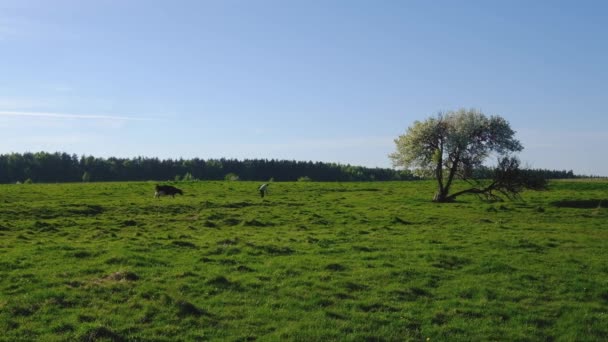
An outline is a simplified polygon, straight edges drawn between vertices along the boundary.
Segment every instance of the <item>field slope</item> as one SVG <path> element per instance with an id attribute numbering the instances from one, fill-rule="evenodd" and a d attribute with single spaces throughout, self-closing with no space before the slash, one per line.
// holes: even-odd
<path id="1" fill-rule="evenodd" d="M 0 185 L 0 331 L 0 340 L 90 341 L 273 340 L 327 341 L 514 340 L 608 341 L 608 181 L 553 182 L 549 192 L 525 193 L 521 202 L 486 203 L 474 197 L 464 197 L 454 204 L 437 204 L 430 202 L 435 186 L 430 182 L 319 183 L 272 183 L 268 197 L 262 200 L 256 192 L 258 182 L 195 182 L 175 184 L 185 191 L 184 197 L 153 199 L 154 183 L 116 183 Z"/>

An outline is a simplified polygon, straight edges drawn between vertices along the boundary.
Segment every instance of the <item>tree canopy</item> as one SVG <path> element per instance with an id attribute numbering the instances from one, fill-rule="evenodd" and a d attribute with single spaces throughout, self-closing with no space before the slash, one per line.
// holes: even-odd
<path id="1" fill-rule="evenodd" d="M 505 119 L 499 116 L 487 116 L 480 111 L 462 109 L 441 114 L 423 121 L 417 121 L 402 135 L 395 139 L 396 151 L 390 155 L 394 166 L 399 167 L 412 168 L 421 175 L 435 178 L 439 186 L 433 200 L 437 202 L 452 202 L 457 196 L 467 193 L 482 194 L 494 198 L 496 191 L 513 197 L 523 188 L 533 186 L 519 170 L 519 161 L 510 155 L 523 149 L 521 143 L 514 137 L 515 133 Z M 474 171 L 483 168 L 483 164 L 493 154 L 499 159 L 493 181 L 485 185 L 475 184 L 470 189 L 450 194 L 454 179 L 474 180 Z"/>

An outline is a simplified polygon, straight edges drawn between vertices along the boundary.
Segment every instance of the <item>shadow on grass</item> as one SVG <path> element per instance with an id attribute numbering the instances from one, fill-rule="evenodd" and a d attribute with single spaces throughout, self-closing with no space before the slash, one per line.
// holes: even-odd
<path id="1" fill-rule="evenodd" d="M 187 248 L 191 248 L 196 249 L 197 247 L 194 243 L 187 241 L 177 240 L 175 240 L 171 242 L 171 244 L 178 247 Z"/>
<path id="2" fill-rule="evenodd" d="M 371 303 L 367 304 L 359 304 L 358 307 L 359 310 L 365 312 L 396 312 L 400 310 L 398 309 L 393 307 L 382 303 Z"/>
<path id="3" fill-rule="evenodd" d="M 124 337 L 104 326 L 94 327 L 87 330 L 80 336 L 79 341 L 91 341 L 106 340 L 118 342 L 120 341 L 124 341 L 128 340 Z"/>
<path id="4" fill-rule="evenodd" d="M 221 275 L 213 278 L 207 281 L 206 284 L 214 288 L 214 290 L 209 292 L 215 294 L 223 290 L 231 290 L 240 292 L 244 290 L 239 282 L 232 281 Z"/>
<path id="5" fill-rule="evenodd" d="M 247 220 L 243 222 L 244 227 L 245 226 L 256 227 L 261 227 L 272 226 L 275 224 L 268 222 L 262 222 L 255 219 L 251 220 Z"/>
<path id="6" fill-rule="evenodd" d="M 411 287 L 401 290 L 396 290 L 391 293 L 393 295 L 400 301 L 415 301 L 421 298 L 427 298 L 432 297 L 431 293 L 423 288 L 417 287 Z"/>
<path id="7" fill-rule="evenodd" d="M 86 204 L 82 205 L 73 205 L 66 209 L 66 213 L 67 212 L 74 215 L 89 216 L 93 216 L 98 215 L 104 212 L 105 210 L 102 206 L 98 205 L 95 205 Z"/>
<path id="8" fill-rule="evenodd" d="M 209 201 L 204 201 L 200 203 L 202 207 L 206 209 L 213 208 L 227 208 L 238 209 L 247 207 L 251 206 L 260 205 L 249 201 L 234 202 L 228 203 L 217 203 Z"/>
<path id="9" fill-rule="evenodd" d="M 264 253 L 277 256 L 284 255 L 290 255 L 294 253 L 296 251 L 289 247 L 285 246 L 267 245 L 262 245 L 264 246 L 255 246 L 254 248 L 261 251 L 266 252 Z"/>
<path id="10" fill-rule="evenodd" d="M 32 229 L 33 229 L 38 232 L 57 232 L 58 230 L 55 224 L 42 221 L 34 221 L 36 222 L 32 225 Z"/>
<path id="11" fill-rule="evenodd" d="M 198 307 L 191 303 L 183 300 L 176 302 L 176 305 L 178 310 L 178 314 L 177 312 L 178 317 L 183 318 L 189 316 L 199 317 L 204 316 L 209 317 L 213 317 L 213 315 L 207 311 L 203 309 Z"/>
<path id="12" fill-rule="evenodd" d="M 340 264 L 336 263 L 333 263 L 326 266 L 325 269 L 331 271 L 345 271 L 346 269 L 346 267 Z"/>
<path id="13" fill-rule="evenodd" d="M 405 220 L 399 217 L 395 216 L 392 221 L 392 223 L 405 225 L 409 225 L 413 224 L 412 222 Z"/>
<path id="14" fill-rule="evenodd" d="M 608 199 L 589 199 L 585 200 L 567 200 L 557 201 L 551 202 L 551 205 L 561 208 L 570 208 L 587 209 L 591 209 L 604 207 L 608 207 Z"/>
<path id="15" fill-rule="evenodd" d="M 450 255 L 440 254 L 432 259 L 433 262 L 432 265 L 434 267 L 447 270 L 458 270 L 471 263 L 469 259 L 460 257 L 455 255 Z"/>

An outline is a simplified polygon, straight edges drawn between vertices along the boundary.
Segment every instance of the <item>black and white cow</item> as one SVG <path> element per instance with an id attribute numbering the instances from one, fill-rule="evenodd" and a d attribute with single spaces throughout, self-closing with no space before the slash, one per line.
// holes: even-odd
<path id="1" fill-rule="evenodd" d="M 182 190 L 172 186 L 168 185 L 156 185 L 155 190 L 155 198 L 159 198 L 161 196 L 170 196 L 175 197 L 176 194 L 184 195 Z"/>

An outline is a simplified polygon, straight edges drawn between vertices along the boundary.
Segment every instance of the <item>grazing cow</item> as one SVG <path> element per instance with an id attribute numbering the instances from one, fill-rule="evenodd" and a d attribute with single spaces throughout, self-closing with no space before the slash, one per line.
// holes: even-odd
<path id="1" fill-rule="evenodd" d="M 259 189 L 260 195 L 263 199 L 268 190 L 268 185 L 269 184 L 265 183 L 261 185 Z"/>
<path id="2" fill-rule="evenodd" d="M 159 198 L 161 196 L 170 196 L 175 197 L 176 194 L 184 195 L 182 190 L 172 186 L 166 185 L 156 185 L 155 190 L 155 198 Z"/>

